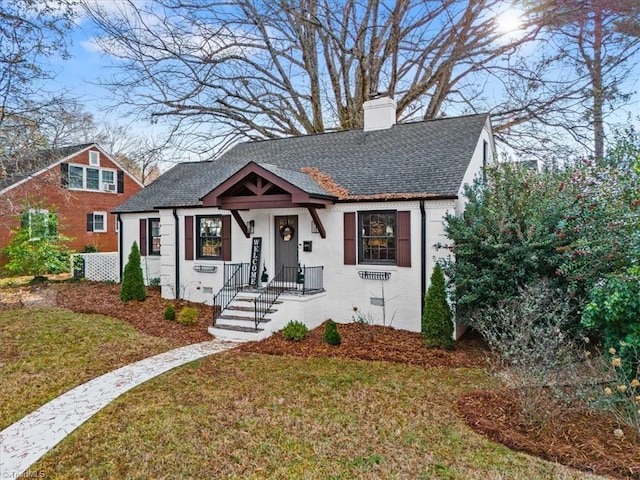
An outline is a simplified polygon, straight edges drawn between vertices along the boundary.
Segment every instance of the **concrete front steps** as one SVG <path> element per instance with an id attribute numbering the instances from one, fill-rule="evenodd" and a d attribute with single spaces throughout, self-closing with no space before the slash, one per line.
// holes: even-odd
<path id="1" fill-rule="evenodd" d="M 260 293 L 252 292 L 240 292 L 221 314 L 216 321 L 215 325 L 208 328 L 209 333 L 220 339 L 226 340 L 245 341 L 254 341 L 261 340 L 268 337 L 275 331 L 282 328 L 277 319 L 278 306 L 283 303 L 278 299 L 268 311 L 256 330 L 255 325 L 255 306 L 254 302 Z M 278 323 L 277 328 L 275 323 Z"/>

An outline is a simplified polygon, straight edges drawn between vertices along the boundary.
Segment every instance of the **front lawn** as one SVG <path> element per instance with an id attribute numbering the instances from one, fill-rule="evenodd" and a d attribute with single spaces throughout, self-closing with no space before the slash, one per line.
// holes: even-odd
<path id="1" fill-rule="evenodd" d="M 588 479 L 594 476 L 507 449 L 474 433 L 454 411 L 453 405 L 460 394 L 477 389 L 495 389 L 499 383 L 479 368 L 428 368 L 397 363 L 356 361 L 346 359 L 281 357 L 235 351 L 231 351 L 189 364 L 155 379 L 122 396 L 71 435 L 29 471 L 52 479 L 121 478 L 159 479 L 164 478 L 267 478 L 350 479 L 354 478 L 497 479 Z"/>
<path id="2" fill-rule="evenodd" d="M 52 399 L 91 379 L 127 364 L 170 349 L 175 346 L 173 341 L 141 334 L 125 322 L 100 315 L 79 314 L 57 308 L 31 309 L 22 308 L 0 311 L 0 413 L 0 429 L 3 429 Z"/>

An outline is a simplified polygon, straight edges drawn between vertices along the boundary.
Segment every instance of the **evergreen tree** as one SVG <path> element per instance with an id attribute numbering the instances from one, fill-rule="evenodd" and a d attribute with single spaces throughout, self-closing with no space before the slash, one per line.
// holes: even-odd
<path id="1" fill-rule="evenodd" d="M 329 319 L 326 324 L 324 334 L 323 336 L 324 342 L 330 345 L 341 345 L 341 337 L 337 329 L 336 323 Z"/>
<path id="2" fill-rule="evenodd" d="M 141 265 L 141 261 L 140 252 L 137 244 L 134 240 L 124 271 L 121 288 L 120 297 L 122 301 L 136 300 L 143 301 L 146 297 L 146 293 Z"/>
<path id="3" fill-rule="evenodd" d="M 454 347 L 453 336 L 453 327 L 452 314 L 446 299 L 445 282 L 444 274 L 440 265 L 436 264 L 430 279 L 430 284 L 425 297 L 425 305 L 422 323 L 422 331 L 425 344 L 429 347 L 451 349 Z"/>

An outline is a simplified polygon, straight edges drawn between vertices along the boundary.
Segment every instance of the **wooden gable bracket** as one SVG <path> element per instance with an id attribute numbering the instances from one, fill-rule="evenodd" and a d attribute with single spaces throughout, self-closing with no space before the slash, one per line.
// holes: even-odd
<path id="1" fill-rule="evenodd" d="M 320 234 L 321 238 L 325 239 L 326 237 L 326 231 L 324 226 L 321 221 L 316 209 L 312 207 L 307 207 L 310 214 Z"/>
<path id="2" fill-rule="evenodd" d="M 250 238 L 250 234 L 247 226 L 241 217 L 238 211 L 239 210 L 231 210 L 231 213 L 241 229 L 243 233 L 246 238 Z"/>

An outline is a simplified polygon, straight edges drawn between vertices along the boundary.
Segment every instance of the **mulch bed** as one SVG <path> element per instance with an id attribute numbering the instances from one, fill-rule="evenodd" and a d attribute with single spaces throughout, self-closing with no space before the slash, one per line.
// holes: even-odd
<path id="1" fill-rule="evenodd" d="M 286 341 L 280 331 L 262 341 L 243 344 L 239 347 L 240 351 L 259 353 L 273 355 L 283 355 L 305 357 L 331 357 L 375 361 L 388 361 L 428 367 L 446 367 L 450 368 L 467 367 L 487 367 L 486 359 L 489 354 L 482 339 L 476 335 L 466 335 L 456 345 L 456 349 L 452 351 L 425 348 L 421 334 L 394 329 L 387 327 L 353 323 L 337 325 L 342 342 L 339 346 L 330 346 L 323 341 L 324 325 L 310 331 L 302 342 Z"/>
<path id="2" fill-rule="evenodd" d="M 620 426 L 611 417 L 603 416 L 591 411 L 571 411 L 555 416 L 543 426 L 529 424 L 521 418 L 520 398 L 509 390 L 472 392 L 459 398 L 456 404 L 457 411 L 474 430 L 514 450 L 522 451 L 581 470 L 622 479 L 640 479 L 640 435 L 623 426 L 625 436 L 617 440 L 612 432 Z"/>
<path id="3" fill-rule="evenodd" d="M 95 282 L 72 282 L 55 285 L 58 290 L 57 303 L 59 307 L 68 309 L 78 313 L 102 314 L 123 320 L 130 324 L 139 331 L 149 335 L 170 339 L 177 345 L 186 345 L 210 340 L 214 338 L 208 333 L 207 328 L 212 322 L 212 307 L 204 304 L 188 302 L 183 300 L 169 300 L 161 298 L 160 288 L 147 288 L 147 297 L 144 302 L 132 301 L 124 303 L 120 300 L 120 285 Z M 190 326 L 181 325 L 176 321 L 168 321 L 164 319 L 164 310 L 169 303 L 173 304 L 177 315 L 184 306 L 190 306 L 198 310 L 198 323 Z"/>
<path id="4" fill-rule="evenodd" d="M 582 470 L 621 479 L 640 479 L 640 437 L 626 429 L 624 439 L 616 439 L 612 431 L 619 426 L 612 419 L 589 412 L 569 412 L 554 417 L 544 428 L 523 422 L 518 397 L 507 391 L 473 392 L 458 399 L 456 409 L 469 426 L 480 433 L 515 450 L 523 451 Z M 147 299 L 143 302 L 134 301 L 123 304 L 119 298 L 120 286 L 91 282 L 72 282 L 29 287 L 0 288 L 0 309 L 39 305 L 31 299 L 39 297 L 49 301 L 53 295 L 41 289 L 56 289 L 57 306 L 81 313 L 103 314 L 124 320 L 140 331 L 155 336 L 170 339 L 178 346 L 212 339 L 206 329 L 211 324 L 212 307 L 180 300 L 176 301 L 161 299 L 159 289 L 149 289 Z M 329 346 L 322 341 L 324 326 L 312 330 L 302 342 L 287 342 L 280 332 L 263 341 L 243 344 L 236 351 L 305 357 L 325 356 L 352 359 L 398 362 L 431 368 L 486 367 L 489 353 L 481 339 L 475 334 L 466 334 L 451 352 L 426 348 L 422 342 L 421 335 L 385 327 L 351 323 L 337 325 L 343 342 L 338 346 Z M 187 327 L 164 319 L 164 309 L 168 303 L 173 303 L 177 312 L 184 306 L 189 305 L 200 311 L 197 325 Z"/>

